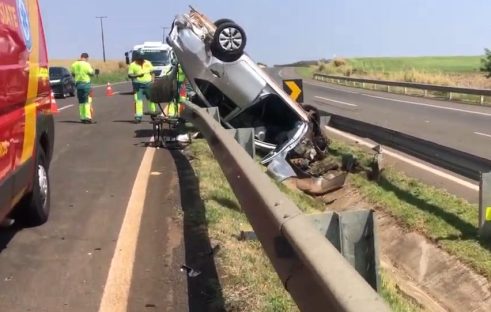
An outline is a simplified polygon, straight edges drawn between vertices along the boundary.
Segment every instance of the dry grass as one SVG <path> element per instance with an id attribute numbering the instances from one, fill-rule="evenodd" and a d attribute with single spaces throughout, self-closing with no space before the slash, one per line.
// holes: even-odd
<path id="1" fill-rule="evenodd" d="M 326 74 L 347 76 L 372 79 L 401 81 L 406 82 L 424 83 L 437 85 L 467 87 L 474 88 L 487 88 L 491 89 L 491 79 L 487 79 L 483 74 L 476 70 L 472 70 L 469 64 L 469 70 L 464 70 L 457 67 L 459 60 L 466 60 L 466 58 L 456 58 L 452 60 L 452 64 L 447 64 L 439 70 L 438 63 L 432 67 L 428 65 L 423 65 L 416 62 L 412 68 L 410 62 L 400 64 L 400 65 L 388 63 L 388 65 L 384 66 L 383 58 L 381 58 L 381 64 L 376 65 L 356 59 L 352 60 L 336 59 L 328 63 L 321 62 L 316 66 L 311 66 L 310 72 L 321 72 Z M 431 61 L 431 59 L 426 60 L 423 57 L 422 61 Z M 472 57 L 471 61 L 475 61 Z"/>
<path id="2" fill-rule="evenodd" d="M 101 60 L 90 60 L 89 58 L 89 62 L 95 70 L 99 68 L 100 74 L 92 79 L 92 84 L 105 84 L 109 82 L 118 82 L 128 80 L 127 75 L 127 65 L 125 62 L 112 60 L 107 60 L 105 63 Z M 71 65 L 75 60 L 55 60 L 50 60 L 50 66 L 60 66 L 65 67 L 69 69 Z"/>

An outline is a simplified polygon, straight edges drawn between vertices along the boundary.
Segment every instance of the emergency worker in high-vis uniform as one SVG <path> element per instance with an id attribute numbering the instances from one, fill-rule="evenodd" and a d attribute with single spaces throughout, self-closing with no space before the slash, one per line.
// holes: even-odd
<path id="1" fill-rule="evenodd" d="M 168 104 L 165 109 L 165 114 L 170 117 L 178 117 L 179 113 L 184 108 L 182 103 L 188 99 L 187 95 L 188 91 L 188 83 L 182 67 L 179 62 L 176 76 L 178 93 L 175 97 L 175 100 L 169 103 Z"/>
<path id="2" fill-rule="evenodd" d="M 79 107 L 80 119 L 82 123 L 92 123 L 92 111 L 90 95 L 91 87 L 91 78 L 94 74 L 94 71 L 92 67 L 88 62 L 89 55 L 86 53 L 82 53 L 80 59 L 72 64 L 71 68 L 71 72 L 74 77 L 76 85 Z"/>
<path id="3" fill-rule="evenodd" d="M 154 79 L 153 67 L 150 61 L 144 59 L 143 55 L 139 51 L 135 51 L 133 55 L 134 61 L 129 65 L 128 72 L 128 76 L 132 81 L 134 93 L 135 105 L 135 119 L 136 123 L 141 122 L 143 115 L 143 104 L 144 96 L 148 101 L 148 114 L 156 114 L 156 104 L 150 101 L 150 89 Z"/>

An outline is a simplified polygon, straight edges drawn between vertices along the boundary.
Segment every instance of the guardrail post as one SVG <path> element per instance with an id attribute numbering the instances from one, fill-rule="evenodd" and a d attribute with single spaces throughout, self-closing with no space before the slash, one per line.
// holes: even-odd
<path id="1" fill-rule="evenodd" d="M 365 82 L 362 82 L 362 88 L 365 88 Z"/>
<path id="2" fill-rule="evenodd" d="M 373 211 L 367 210 L 356 210 L 358 211 L 331 212 L 309 215 L 310 219 L 319 230 L 368 283 L 374 289 L 378 291 L 380 285 L 379 272 L 379 264 L 377 248 L 376 232 Z"/>
<path id="3" fill-rule="evenodd" d="M 255 147 L 254 140 L 255 142 L 254 132 L 254 128 L 238 128 L 236 129 L 227 129 L 227 131 L 231 133 L 234 137 L 237 142 L 242 146 L 251 157 L 251 158 L 255 158 Z"/>
<path id="4" fill-rule="evenodd" d="M 491 239 L 491 172 L 486 173 L 481 173 L 480 187 L 479 216 L 479 235 L 481 239 L 487 240 Z"/>
<path id="5" fill-rule="evenodd" d="M 484 103 L 484 96 L 481 95 L 480 98 L 480 104 L 483 105 Z"/>
<path id="6" fill-rule="evenodd" d="M 449 100 L 452 100 L 452 92 L 449 92 Z"/>
<path id="7" fill-rule="evenodd" d="M 390 92 L 390 87 L 391 86 L 387 85 L 387 92 L 391 93 Z"/>
<path id="8" fill-rule="evenodd" d="M 407 95 L 407 87 L 404 87 L 404 94 Z"/>
<path id="9" fill-rule="evenodd" d="M 425 89 L 424 92 L 424 97 L 427 97 L 428 95 L 428 90 Z"/>
<path id="10" fill-rule="evenodd" d="M 212 115 L 212 116 L 216 121 L 220 123 L 219 107 L 210 107 L 209 108 L 205 108 L 208 114 Z"/>

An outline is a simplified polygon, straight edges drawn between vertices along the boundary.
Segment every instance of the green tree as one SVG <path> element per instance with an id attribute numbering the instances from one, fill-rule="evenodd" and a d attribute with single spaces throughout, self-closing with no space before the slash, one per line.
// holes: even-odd
<path id="1" fill-rule="evenodd" d="M 486 73 L 486 77 L 489 78 L 491 78 L 491 50 L 487 49 L 485 49 L 485 57 L 481 59 L 482 66 L 480 69 L 481 71 Z"/>

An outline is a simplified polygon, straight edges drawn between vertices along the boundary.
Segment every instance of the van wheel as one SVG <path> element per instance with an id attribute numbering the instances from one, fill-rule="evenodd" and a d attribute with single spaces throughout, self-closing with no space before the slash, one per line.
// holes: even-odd
<path id="1" fill-rule="evenodd" d="M 36 155 L 36 161 L 32 192 L 26 195 L 21 202 L 19 208 L 22 210 L 18 212 L 22 223 L 28 226 L 37 226 L 46 222 L 48 218 L 50 209 L 50 185 L 49 181 L 47 159 L 44 150 L 38 144 Z"/>
<path id="2" fill-rule="evenodd" d="M 222 61 L 229 62 L 235 61 L 241 57 L 243 53 L 246 43 L 247 38 L 244 31 L 241 27 L 236 24 L 232 22 L 222 22 L 217 28 L 214 34 L 212 42 L 210 48 L 212 52 L 215 57 Z"/>

